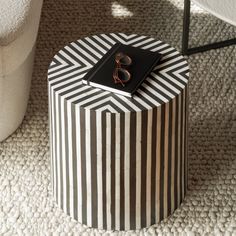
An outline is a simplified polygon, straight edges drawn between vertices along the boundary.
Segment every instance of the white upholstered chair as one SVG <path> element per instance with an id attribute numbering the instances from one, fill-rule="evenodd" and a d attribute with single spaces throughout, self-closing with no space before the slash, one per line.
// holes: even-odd
<path id="1" fill-rule="evenodd" d="M 236 0 L 192 0 L 195 3 L 200 7 L 215 16 L 222 20 L 235 26 L 236 26 Z M 182 46 L 182 50 L 183 54 L 191 54 L 201 52 L 208 50 L 227 46 L 231 45 L 236 44 L 236 38 L 234 39 L 229 39 L 221 42 L 217 42 L 210 44 L 193 48 L 188 48 L 189 34 L 190 14 L 190 10 L 191 0 L 185 0 L 184 1 L 184 8 L 183 29 Z"/>
<path id="2" fill-rule="evenodd" d="M 0 77 L 0 142 L 14 132 L 21 123 L 25 113 L 27 105 L 31 80 L 34 57 L 34 50 L 38 29 L 41 10 L 43 0 L 0 0 Z"/>

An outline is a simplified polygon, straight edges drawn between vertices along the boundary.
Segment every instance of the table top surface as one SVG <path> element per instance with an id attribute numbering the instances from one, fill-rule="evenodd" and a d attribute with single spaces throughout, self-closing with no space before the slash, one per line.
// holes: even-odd
<path id="1" fill-rule="evenodd" d="M 71 43 L 59 51 L 54 57 L 48 69 L 48 77 L 49 89 L 62 99 L 77 106 L 82 107 L 89 110 L 104 111 L 113 113 L 117 113 L 148 110 L 168 102 L 176 97 L 187 86 L 189 77 L 189 69 L 187 61 L 184 58 L 176 49 L 161 41 L 146 36 L 134 35 L 126 35 L 122 33 L 103 34 L 87 37 Z M 86 85 L 82 83 L 82 78 L 117 41 L 121 43 L 161 53 L 163 56 L 161 60 L 151 73 L 135 93 L 132 98 L 130 98 Z"/>
<path id="2" fill-rule="evenodd" d="M 200 6 L 200 7 L 214 15 L 220 19 L 224 20 L 224 21 L 236 26 L 236 0 L 193 0 L 193 2 Z"/>

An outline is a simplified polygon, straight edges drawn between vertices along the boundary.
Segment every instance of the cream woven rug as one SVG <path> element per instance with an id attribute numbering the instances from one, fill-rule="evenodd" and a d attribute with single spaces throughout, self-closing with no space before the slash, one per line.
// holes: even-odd
<path id="1" fill-rule="evenodd" d="M 133 1 L 125 0 L 112 1 L 108 0 L 72 0 L 68 1 L 58 0 L 48 0 L 44 3 L 39 33 L 33 79 L 29 105 L 24 121 L 18 130 L 10 137 L 0 144 L 0 235 L 48 235 L 52 233 L 64 235 L 122 235 L 169 235 L 182 232 L 188 235 L 228 235 L 233 232 L 236 236 L 236 62 L 236 50 L 235 46 L 194 55 L 188 58 L 191 71 L 190 87 L 189 148 L 189 190 L 187 196 L 179 209 L 171 216 L 160 223 L 139 231 L 119 232 L 109 232 L 88 228 L 74 221 L 55 205 L 51 196 L 49 143 L 48 132 L 47 83 L 47 68 L 54 54 L 67 43 L 82 37 L 93 34 L 113 32 L 135 33 L 142 34 L 158 38 L 180 49 L 181 41 L 183 6 L 183 0 L 137 0 Z M 236 36 L 236 28 L 224 23 L 193 5 L 193 12 L 191 26 L 191 44 L 197 45 L 206 42 L 229 38 Z"/>

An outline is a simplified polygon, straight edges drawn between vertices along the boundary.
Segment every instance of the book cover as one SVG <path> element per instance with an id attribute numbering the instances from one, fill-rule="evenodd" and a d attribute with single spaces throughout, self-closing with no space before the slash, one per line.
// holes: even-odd
<path id="1" fill-rule="evenodd" d="M 150 51 L 139 48 L 126 45 L 120 43 L 116 43 L 95 65 L 84 77 L 82 80 L 83 83 L 106 90 L 112 92 L 126 96 L 131 97 L 149 74 L 161 58 L 163 56 L 159 53 Z M 114 72 L 117 68 L 117 61 L 116 61 L 118 53 L 121 53 L 131 59 L 131 65 L 120 65 L 123 71 L 127 72 L 130 76 L 128 81 L 124 83 L 120 82 L 115 83 Z"/>

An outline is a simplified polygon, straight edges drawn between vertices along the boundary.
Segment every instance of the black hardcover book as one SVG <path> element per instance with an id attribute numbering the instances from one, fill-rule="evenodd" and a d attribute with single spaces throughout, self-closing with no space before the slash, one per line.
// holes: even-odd
<path id="1" fill-rule="evenodd" d="M 163 56 L 159 53 L 150 51 L 139 48 L 126 45 L 120 43 L 116 43 L 95 65 L 84 77 L 82 80 L 83 83 L 106 90 L 112 92 L 126 96 L 131 97 L 144 80 L 150 73 L 161 58 Z M 131 74 L 130 80 L 122 86 L 122 84 L 114 82 L 113 74 L 116 67 L 116 63 L 115 59 L 118 52 L 124 53 L 129 56 L 132 60 L 132 64 L 123 68 Z"/>

